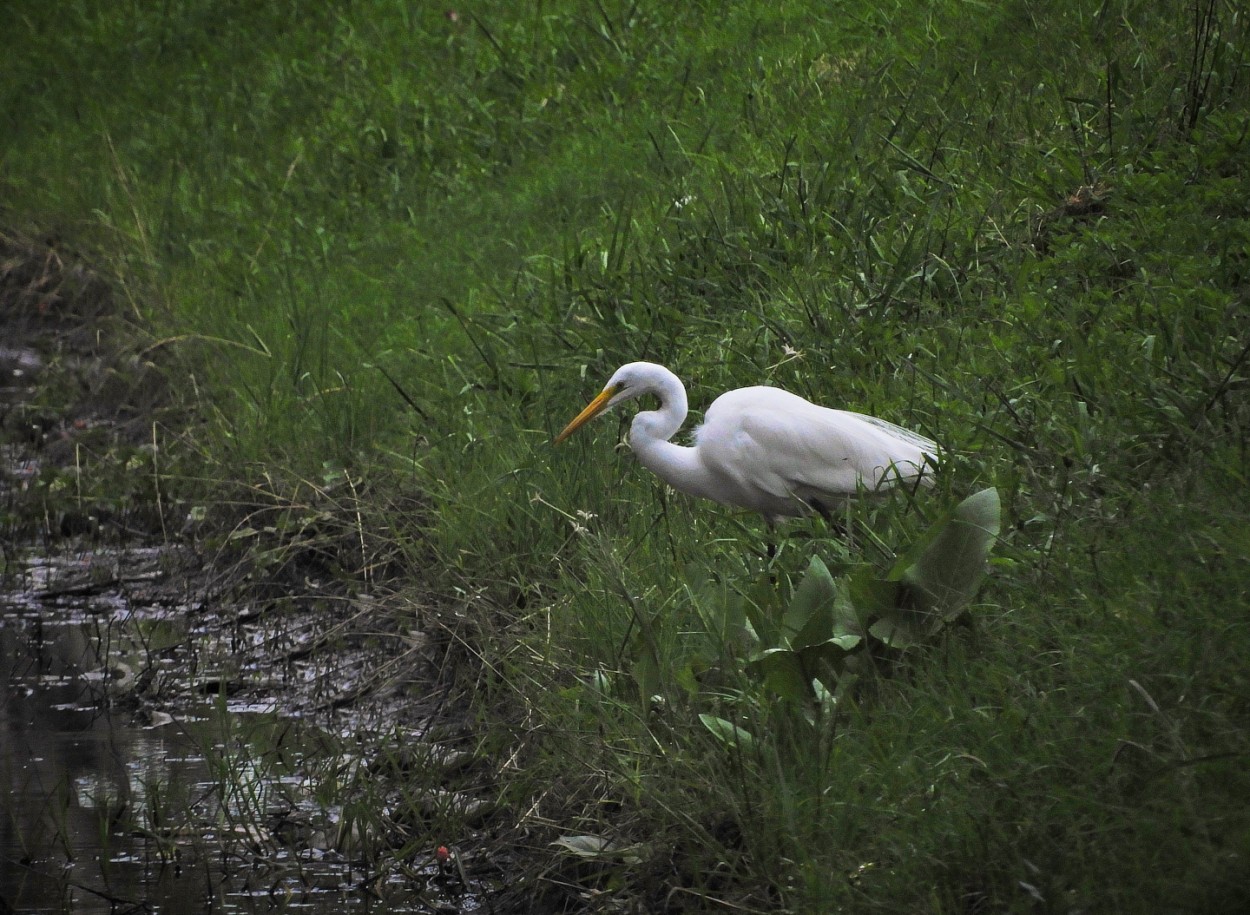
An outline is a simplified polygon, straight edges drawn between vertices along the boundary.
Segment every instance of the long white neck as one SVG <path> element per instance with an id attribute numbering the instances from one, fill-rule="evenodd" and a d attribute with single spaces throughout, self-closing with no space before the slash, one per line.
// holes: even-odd
<path id="1" fill-rule="evenodd" d="M 681 428 L 688 414 L 688 402 L 685 389 L 678 377 L 666 370 L 664 375 L 656 380 L 651 392 L 660 398 L 660 409 L 637 413 L 632 422 L 629 438 L 630 447 L 644 466 L 677 490 L 720 501 L 711 489 L 706 472 L 699 460 L 696 448 L 677 445 L 669 441 Z"/>

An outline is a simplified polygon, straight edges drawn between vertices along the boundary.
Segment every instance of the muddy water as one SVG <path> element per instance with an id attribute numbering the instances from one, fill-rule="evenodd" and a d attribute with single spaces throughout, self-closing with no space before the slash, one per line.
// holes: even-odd
<path id="1" fill-rule="evenodd" d="M 251 700 L 246 705 L 212 693 L 217 661 L 191 651 L 192 608 L 141 601 L 144 581 L 160 574 L 161 553 L 134 551 L 0 559 L 0 858 L 0 912 L 44 913 L 187 912 L 457 912 L 475 909 L 471 899 L 444 893 L 436 866 L 385 878 L 363 872 L 337 848 L 340 824 L 330 803 L 318 800 L 318 779 L 329 766 L 310 727 Z M 204 687 L 163 703 L 161 678 Z"/>

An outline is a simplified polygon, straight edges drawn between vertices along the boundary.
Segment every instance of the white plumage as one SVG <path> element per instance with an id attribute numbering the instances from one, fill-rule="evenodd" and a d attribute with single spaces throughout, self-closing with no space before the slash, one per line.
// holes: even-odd
<path id="1" fill-rule="evenodd" d="M 937 450 L 934 441 L 879 418 L 822 407 L 779 388 L 756 386 L 729 391 L 717 398 L 707 410 L 704 423 L 694 432 L 694 446 L 680 446 L 669 441 L 686 419 L 689 404 L 681 379 L 661 365 L 634 361 L 615 371 L 604 389 L 554 440 L 559 444 L 589 420 L 619 403 L 651 393 L 660 399 L 660 409 L 637 413 L 632 423 L 628 442 L 642 464 L 679 491 L 761 513 L 769 523 L 818 510 L 825 515 L 838 500 L 862 491 L 873 492 L 906 482 L 932 486 Z"/>

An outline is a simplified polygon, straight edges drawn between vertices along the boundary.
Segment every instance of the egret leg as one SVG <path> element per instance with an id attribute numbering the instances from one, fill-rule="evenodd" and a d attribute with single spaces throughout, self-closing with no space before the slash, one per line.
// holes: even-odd
<path id="1" fill-rule="evenodd" d="M 833 525 L 834 523 L 829 507 L 817 499 L 811 499 L 808 504 L 811 508 L 818 512 L 828 525 Z"/>
<path id="2" fill-rule="evenodd" d="M 775 587 L 777 583 L 777 576 L 774 565 L 777 552 L 777 532 L 776 527 L 772 519 L 766 519 L 767 531 L 767 560 L 766 567 L 770 585 Z"/>
<path id="3" fill-rule="evenodd" d="M 839 520 L 834 517 L 829 507 L 819 500 L 813 499 L 808 503 L 812 509 L 818 512 L 828 527 L 839 537 L 844 540 L 850 538 L 850 533 L 845 525 Z"/>

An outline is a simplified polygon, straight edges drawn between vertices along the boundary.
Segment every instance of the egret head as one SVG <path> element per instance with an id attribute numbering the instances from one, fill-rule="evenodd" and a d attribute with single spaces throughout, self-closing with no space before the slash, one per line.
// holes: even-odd
<path id="1" fill-rule="evenodd" d="M 619 367 L 610 378 L 602 392 L 589 403 L 554 439 L 555 444 L 561 443 L 589 421 L 617 404 L 656 389 L 656 380 L 654 370 L 660 367 L 644 362 L 635 362 Z"/>

